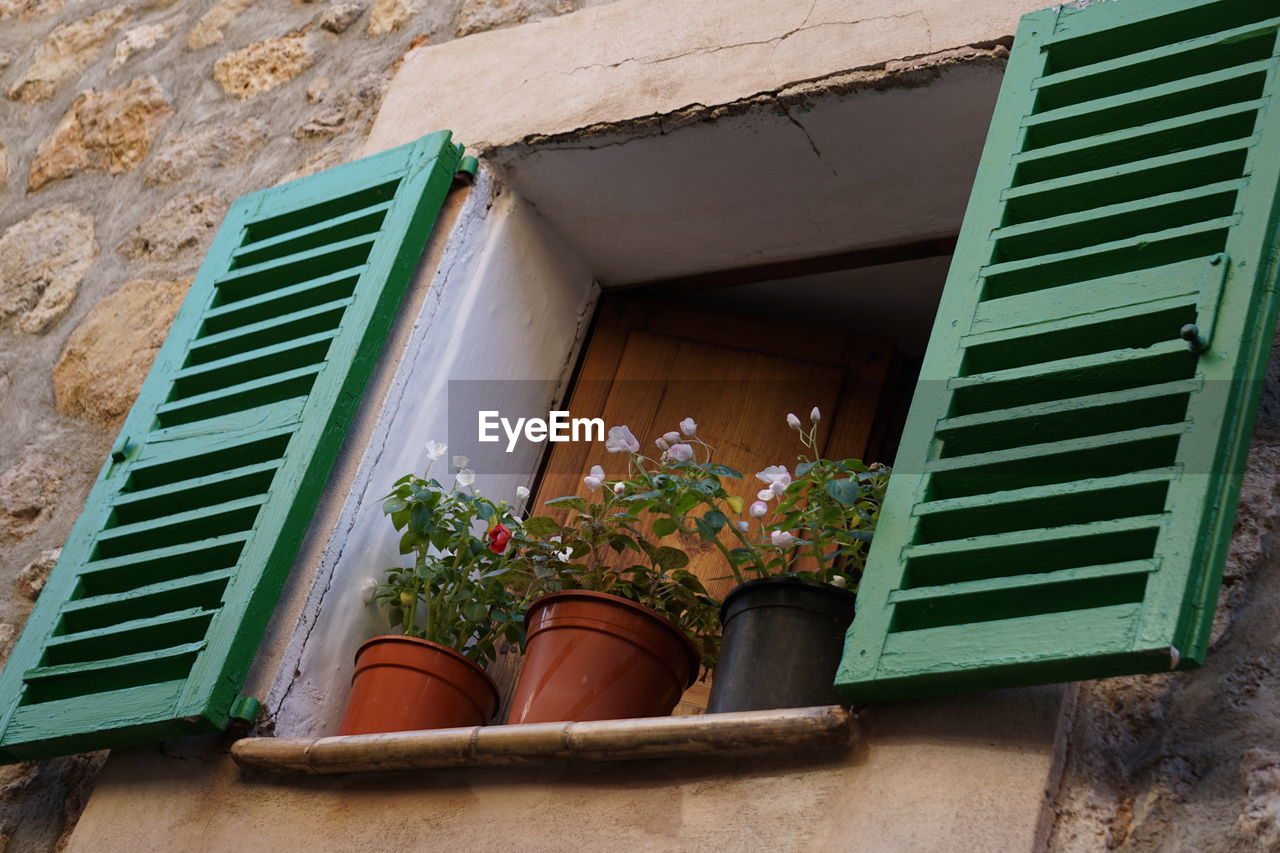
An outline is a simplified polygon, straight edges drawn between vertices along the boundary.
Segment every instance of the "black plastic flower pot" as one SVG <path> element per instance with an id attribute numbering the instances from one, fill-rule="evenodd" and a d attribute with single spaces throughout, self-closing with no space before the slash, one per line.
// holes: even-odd
<path id="1" fill-rule="evenodd" d="M 778 577 L 749 581 L 732 590 L 722 604 L 723 641 L 706 711 L 710 713 L 839 704 L 843 701 L 833 686 L 846 632 L 854 616 L 855 595 L 846 590 L 805 579 Z"/>

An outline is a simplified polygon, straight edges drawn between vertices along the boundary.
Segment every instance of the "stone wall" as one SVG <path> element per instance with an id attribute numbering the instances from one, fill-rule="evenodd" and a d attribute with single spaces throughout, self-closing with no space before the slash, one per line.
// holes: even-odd
<path id="1" fill-rule="evenodd" d="M 608 1 L 602 0 L 125 0 L 0 0 L 0 425 L 0 659 L 7 656 L 94 479 L 228 203 L 237 196 L 350 159 L 359 148 L 400 58 L 413 45 L 436 43 Z M 42 850 L 54 847 L 80 813 L 102 757 L 79 756 L 0 769 L 0 850 Z"/>

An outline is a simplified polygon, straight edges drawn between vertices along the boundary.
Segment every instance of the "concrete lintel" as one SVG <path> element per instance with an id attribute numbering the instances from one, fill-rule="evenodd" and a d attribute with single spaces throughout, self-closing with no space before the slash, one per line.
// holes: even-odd
<path id="1" fill-rule="evenodd" d="M 374 153 L 440 128 L 452 128 L 457 139 L 480 150 L 502 147 L 533 137 L 561 134 L 601 124 L 669 114 L 698 105 L 720 105 L 857 70 L 908 71 L 917 58 L 1001 43 L 1014 33 L 1019 16 L 1042 4 L 1037 0 L 1000 0 L 960 7 L 945 0 L 815 0 L 807 4 L 786 0 L 705 0 L 694 5 L 680 0 L 623 0 L 519 27 L 498 30 L 411 51 L 397 72 L 364 151 Z"/>

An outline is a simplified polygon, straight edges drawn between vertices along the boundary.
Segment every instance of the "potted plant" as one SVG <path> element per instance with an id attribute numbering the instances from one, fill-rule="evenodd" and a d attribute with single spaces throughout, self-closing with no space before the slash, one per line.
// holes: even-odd
<path id="1" fill-rule="evenodd" d="M 631 455 L 631 478 L 607 483 L 598 464 L 584 479 L 593 498 L 563 497 L 546 503 L 569 511 L 564 523 L 541 515 L 526 520 L 520 542 L 524 562 L 538 596 L 526 614 L 527 645 L 508 720 L 512 723 L 612 719 L 668 715 L 704 665 L 713 664 L 718 636 L 717 605 L 694 574 L 686 570 L 688 555 L 679 548 L 658 544 L 642 526 L 640 514 L 661 500 L 684 475 L 682 464 L 671 458 L 658 465 L 638 454 L 639 443 L 625 426 L 611 429 L 607 449 Z M 652 532 L 656 539 L 668 533 L 660 521 Z"/>
<path id="2" fill-rule="evenodd" d="M 458 470 L 453 488 L 446 488 L 426 474 L 401 477 L 381 506 L 401 535 L 399 553 L 413 556 L 413 566 L 388 568 L 373 598 L 385 608 L 395 633 L 372 638 L 360 647 L 340 734 L 352 734 L 482 725 L 493 717 L 499 706 L 499 691 L 481 665 L 492 661 L 498 640 L 521 643 L 524 600 L 515 590 L 523 585 L 509 582 L 518 574 L 509 541 L 519 528 L 519 520 L 512 506 L 484 498 L 470 488 L 475 478 L 464 457 L 454 457 Z M 443 444 L 427 445 L 432 464 L 445 452 Z"/>
<path id="3" fill-rule="evenodd" d="M 746 513 L 753 522 L 739 519 L 732 525 L 739 547 L 721 550 L 738 585 L 726 596 L 720 612 L 724 638 L 707 708 L 711 713 L 840 703 L 833 685 L 847 630 L 853 618 L 856 592 L 890 473 L 887 467 L 854 459 L 828 460 L 818 452 L 817 427 L 821 414 L 815 406 L 807 429 L 794 413 L 787 416 L 788 425 L 798 433 L 803 448 L 793 472 L 780 465 L 766 467 L 754 476 L 764 485 Z M 717 521 L 722 512 L 712 499 L 712 508 L 698 520 L 701 532 L 709 515 Z"/>
<path id="4" fill-rule="evenodd" d="M 707 710 L 711 712 L 809 706 L 840 702 L 833 685 L 846 631 L 854 615 L 855 594 L 888 479 L 889 469 L 854 459 L 828 460 L 819 455 L 817 441 L 818 408 L 812 409 L 808 428 L 792 413 L 786 419 L 805 447 L 793 472 L 781 465 L 768 466 L 754 475 L 764 486 L 748 509 L 721 486 L 721 477 L 740 479 L 742 474 L 713 460 L 715 448 L 698 436 L 694 420 L 681 421 L 681 429 L 656 440 L 662 454 L 656 471 L 635 445 L 624 448 L 632 456 L 632 478 L 603 486 L 616 493 L 615 503 L 629 526 L 636 527 L 641 510 L 653 517 L 648 528 L 659 537 L 678 531 L 714 544 L 738 586 L 727 595 L 720 609 L 723 635 Z M 733 548 L 721 541 L 727 531 Z"/>

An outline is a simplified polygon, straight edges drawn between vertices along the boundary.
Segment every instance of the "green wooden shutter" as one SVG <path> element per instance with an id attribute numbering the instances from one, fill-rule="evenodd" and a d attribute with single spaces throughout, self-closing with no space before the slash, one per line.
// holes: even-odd
<path id="1" fill-rule="evenodd" d="M 238 199 L 230 209 L 196 277 L 0 681 L 0 758 L 13 761 L 222 729 L 245 676 L 389 328 L 451 183 L 460 152 L 443 131 L 409 145 Z"/>
<path id="2" fill-rule="evenodd" d="M 1027 15 L 1020 26 L 885 503 L 837 681 L 849 701 L 868 702 L 946 692 L 1195 667 L 1205 654 L 1257 401 L 1276 319 L 1277 188 L 1280 183 L 1280 117 L 1276 38 L 1280 6 L 1261 0 L 1116 0 L 1073 3 Z"/>

